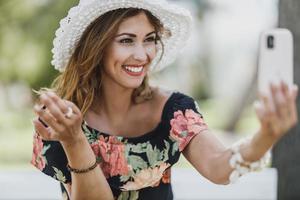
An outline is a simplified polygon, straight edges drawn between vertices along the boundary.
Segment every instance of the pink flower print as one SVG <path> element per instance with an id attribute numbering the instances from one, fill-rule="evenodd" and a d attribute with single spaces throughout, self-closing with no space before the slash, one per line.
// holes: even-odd
<path id="1" fill-rule="evenodd" d="M 96 143 L 91 144 L 91 146 L 96 156 L 101 158 L 102 162 L 101 161 L 100 165 L 105 176 L 107 178 L 111 176 L 121 175 L 125 175 L 129 173 L 129 169 L 126 157 L 125 156 L 125 145 L 121 142 L 114 136 L 110 136 L 106 139 L 102 136 L 100 136 Z"/>
<path id="2" fill-rule="evenodd" d="M 93 143 L 92 142 L 91 147 L 95 155 L 99 155 L 100 153 L 100 148 L 98 143 L 96 142 L 97 143 Z"/>
<path id="3" fill-rule="evenodd" d="M 171 165 L 167 163 L 163 163 L 158 166 L 153 168 L 149 168 L 141 170 L 139 173 L 133 176 L 134 181 L 130 181 L 121 187 L 122 190 L 126 191 L 137 190 L 148 187 L 157 187 L 160 181 L 163 176 L 164 171 Z"/>
<path id="4" fill-rule="evenodd" d="M 204 130 L 206 130 L 208 129 L 207 125 L 204 121 L 202 117 L 197 113 L 192 110 L 192 109 L 188 109 L 185 111 L 185 115 L 188 122 L 187 124 L 187 128 L 189 133 L 191 132 L 195 134 L 199 133 Z"/>
<path id="5" fill-rule="evenodd" d="M 170 121 L 171 127 L 170 134 L 173 139 L 176 140 L 179 146 L 179 150 L 182 151 L 194 136 L 204 130 L 207 130 L 207 126 L 200 114 L 199 114 L 195 112 L 191 109 L 186 109 L 185 114 L 185 116 L 182 111 L 178 111 L 174 113 L 174 118 Z"/>
<path id="6" fill-rule="evenodd" d="M 42 155 L 43 153 L 43 148 L 44 148 L 42 140 L 38 134 L 36 133 L 35 132 L 33 139 L 33 151 L 31 163 L 32 164 L 37 168 L 40 170 L 42 170 L 44 169 L 46 164 L 44 156 Z"/>

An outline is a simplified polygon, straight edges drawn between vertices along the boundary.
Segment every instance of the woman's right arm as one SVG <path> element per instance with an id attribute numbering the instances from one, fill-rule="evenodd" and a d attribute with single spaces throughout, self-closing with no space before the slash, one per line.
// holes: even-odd
<path id="1" fill-rule="evenodd" d="M 46 106 L 46 110 L 36 105 L 34 109 L 40 119 L 46 123 L 49 127 L 47 128 L 37 119 L 33 120 L 35 129 L 44 140 L 55 141 L 59 141 L 61 144 L 67 156 L 69 166 L 75 169 L 87 169 L 95 163 L 96 158 L 81 128 L 82 118 L 80 110 L 72 103 L 62 100 L 55 94 L 51 92 L 46 92 L 40 96 L 40 100 L 41 104 Z M 96 167 L 96 168 L 85 173 L 71 173 L 72 178 L 72 182 L 69 194 L 72 200 L 82 199 L 97 200 L 102 200 L 100 199 L 108 200 L 113 199 L 113 195 L 108 183 L 100 167 Z M 68 111 L 68 107 L 71 107 L 73 111 L 72 117 L 66 117 L 65 113 Z"/>

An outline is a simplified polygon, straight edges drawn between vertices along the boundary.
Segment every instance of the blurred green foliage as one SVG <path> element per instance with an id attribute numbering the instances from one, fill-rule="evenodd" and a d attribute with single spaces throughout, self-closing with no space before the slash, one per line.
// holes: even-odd
<path id="1" fill-rule="evenodd" d="M 13 112 L 5 111 L 1 113 L 0 118 L 0 144 L 1 148 L 0 155 L 0 169 L 4 168 L 21 167 L 25 167 L 29 168 L 31 166 L 29 165 L 31 158 L 32 150 L 33 134 L 33 130 L 31 122 L 31 119 L 33 119 L 33 114 L 30 108 L 26 109 L 23 109 L 18 112 Z"/>
<path id="2" fill-rule="evenodd" d="M 50 67 L 52 43 L 55 31 L 58 28 L 59 20 L 67 15 L 67 10 L 78 2 L 74 0 L 63 1 L 57 0 L 0 0 L 0 73 L 0 83 L 8 84 L 17 80 L 27 82 L 33 88 L 39 88 L 45 86 L 49 86 L 53 79 L 58 73 L 51 67 Z"/>

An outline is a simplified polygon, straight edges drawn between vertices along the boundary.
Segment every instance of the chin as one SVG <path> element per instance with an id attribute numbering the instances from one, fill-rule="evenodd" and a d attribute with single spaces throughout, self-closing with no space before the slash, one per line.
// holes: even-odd
<path id="1" fill-rule="evenodd" d="M 132 83 L 131 83 L 127 85 L 127 88 L 134 89 L 135 89 L 141 86 L 143 81 L 138 82 Z"/>
<path id="2" fill-rule="evenodd" d="M 119 82 L 119 83 L 124 86 L 122 87 L 133 89 L 135 89 L 141 86 L 143 82 L 146 77 L 146 73 L 145 72 L 140 76 L 135 76 L 137 77 L 129 76 L 127 75 L 129 74 L 125 74 L 125 76 L 120 77 Z"/>

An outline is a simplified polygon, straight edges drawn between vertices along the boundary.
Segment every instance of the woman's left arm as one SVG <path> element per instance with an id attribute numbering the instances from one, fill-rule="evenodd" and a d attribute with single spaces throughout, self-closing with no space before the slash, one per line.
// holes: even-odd
<path id="1" fill-rule="evenodd" d="M 298 120 L 296 103 L 296 99 L 298 92 L 297 86 L 290 89 L 288 87 L 285 83 L 281 83 L 279 86 L 271 85 L 270 88 L 272 98 L 260 94 L 260 102 L 255 104 L 255 108 L 260 124 L 260 129 L 252 138 L 252 139 L 240 146 L 240 153 L 243 159 L 248 162 L 258 161 L 274 144 L 294 126 L 297 124 Z M 203 131 L 201 134 L 197 134 L 189 144 L 182 152 L 187 159 L 197 170 L 200 173 L 205 177 L 214 183 L 219 184 L 229 184 L 229 177 L 233 170 L 229 163 L 229 161 L 233 153 L 231 149 L 224 146 L 213 134 L 208 131 Z"/>

